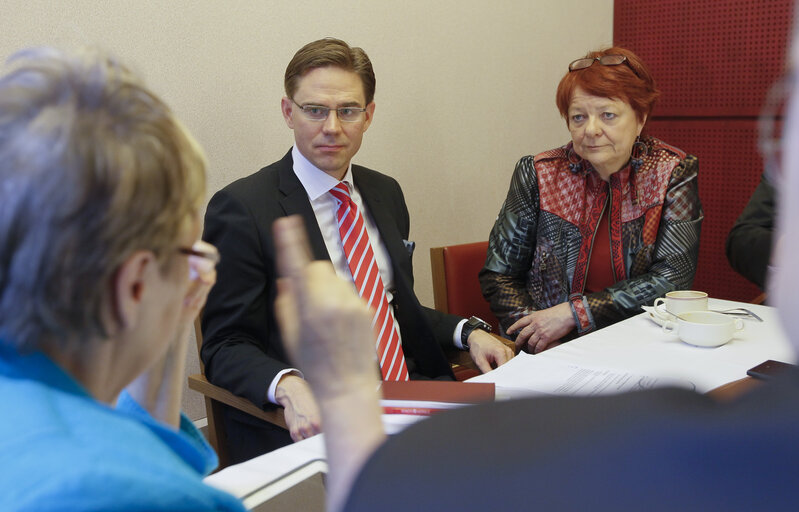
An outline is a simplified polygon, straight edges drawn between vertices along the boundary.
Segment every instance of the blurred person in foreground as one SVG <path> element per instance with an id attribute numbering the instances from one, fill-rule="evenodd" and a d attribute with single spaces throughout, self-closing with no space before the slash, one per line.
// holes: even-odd
<path id="1" fill-rule="evenodd" d="M 0 397 L 5 411 L 0 426 L 0 510 L 244 510 L 238 499 L 203 484 L 201 478 L 217 465 L 216 455 L 180 408 L 189 329 L 215 279 L 216 250 L 198 240 L 205 185 L 205 160 L 198 146 L 164 103 L 116 59 L 89 50 L 68 54 L 46 48 L 23 51 L 9 58 L 0 78 Z"/>
<path id="2" fill-rule="evenodd" d="M 659 93 L 648 69 L 633 52 L 619 47 L 590 52 L 584 57 L 571 62 L 557 89 L 556 103 L 573 139 L 564 146 L 532 156 L 525 156 L 517 163 L 506 199 L 491 232 L 486 263 L 479 276 L 482 289 L 507 336 L 515 337 L 516 347 L 534 353 L 639 313 L 642 305 L 651 305 L 655 299 L 672 290 L 691 288 L 696 268 L 703 212 L 697 191 L 698 159 L 655 138 L 641 135 Z"/>
<path id="3" fill-rule="evenodd" d="M 799 371 L 793 369 L 728 404 L 682 389 L 663 389 L 612 396 L 572 398 L 560 397 L 534 398 L 469 407 L 432 416 L 387 439 L 380 421 L 376 378 L 363 348 L 371 345 L 367 314 L 349 289 L 336 279 L 329 265 L 309 263 L 301 223 L 287 218 L 277 225 L 276 235 L 284 281 L 278 301 L 278 315 L 288 348 L 301 368 L 307 370 L 322 412 L 330 471 L 327 500 L 332 511 L 407 511 L 410 502 L 394 498 L 397 488 L 410 497 L 412 510 L 636 510 L 659 511 L 688 510 L 795 510 L 799 472 Z M 777 233 L 786 240 L 776 248 L 777 277 L 769 288 L 791 342 L 799 350 L 799 326 L 793 318 L 799 296 L 799 266 L 788 264 L 799 249 L 799 207 L 799 111 L 799 91 L 795 80 L 783 144 L 783 177 L 779 185 Z M 331 331 L 352 336 L 331 336 Z"/>

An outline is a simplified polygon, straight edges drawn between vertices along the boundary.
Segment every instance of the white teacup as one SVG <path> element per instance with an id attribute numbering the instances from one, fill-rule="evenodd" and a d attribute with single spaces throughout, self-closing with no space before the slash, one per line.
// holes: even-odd
<path id="1" fill-rule="evenodd" d="M 678 315 L 677 320 L 665 322 L 662 327 L 663 332 L 675 332 L 683 342 L 693 345 L 707 347 L 716 347 L 724 344 L 731 340 L 736 332 L 745 328 L 742 320 L 725 315 L 721 313 L 709 311 L 689 311 Z"/>
<path id="2" fill-rule="evenodd" d="M 679 290 L 666 293 L 665 298 L 657 298 L 654 303 L 654 314 L 664 320 L 672 320 L 675 315 L 690 311 L 706 311 L 708 308 L 708 296 L 707 292 L 688 290 Z"/>

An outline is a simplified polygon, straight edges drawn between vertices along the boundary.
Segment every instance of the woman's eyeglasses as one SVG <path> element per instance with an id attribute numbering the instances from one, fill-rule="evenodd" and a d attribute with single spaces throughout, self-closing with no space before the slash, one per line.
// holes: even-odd
<path id="1" fill-rule="evenodd" d="M 610 54 L 592 58 L 583 58 L 572 61 L 568 66 L 569 72 L 577 71 L 591 67 L 596 62 L 605 66 L 614 66 L 624 64 L 626 64 L 633 73 L 640 79 L 640 75 L 632 66 L 626 56 L 617 54 Z"/>

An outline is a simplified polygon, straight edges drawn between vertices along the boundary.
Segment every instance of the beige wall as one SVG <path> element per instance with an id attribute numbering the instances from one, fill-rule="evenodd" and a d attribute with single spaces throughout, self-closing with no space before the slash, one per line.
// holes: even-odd
<path id="1" fill-rule="evenodd" d="M 613 0 L 493 0 L 414 0 L 398 2 L 354 0 L 236 1 L 53 1 L 4 0 L 0 52 L 3 59 L 19 47 L 44 44 L 70 47 L 88 44 L 104 46 L 135 67 L 175 110 L 204 146 L 209 160 L 209 195 L 231 181 L 281 157 L 293 141 L 279 113 L 284 68 L 295 51 L 304 43 L 325 36 L 337 36 L 368 51 L 377 74 L 376 115 L 355 162 L 392 174 L 403 185 L 412 220 L 411 238 L 417 242 L 415 260 L 416 290 L 422 303 L 432 305 L 429 247 L 486 239 L 506 192 L 515 161 L 521 156 L 554 147 L 568 141 L 568 133 L 554 106 L 554 90 L 569 61 L 612 40 Z M 193 416 L 201 416 L 195 403 L 187 404 Z"/>

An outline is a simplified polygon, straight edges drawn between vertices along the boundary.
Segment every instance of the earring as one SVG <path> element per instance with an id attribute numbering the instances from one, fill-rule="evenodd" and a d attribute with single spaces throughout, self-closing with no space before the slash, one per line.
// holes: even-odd
<path id="1" fill-rule="evenodd" d="M 582 171 L 583 166 L 582 159 L 576 153 L 572 147 L 570 147 L 567 154 L 568 166 L 571 172 L 576 173 Z"/>
<path id="2" fill-rule="evenodd" d="M 636 173 L 642 165 L 645 157 L 648 156 L 648 147 L 640 138 L 640 136 L 638 136 L 632 147 L 630 162 L 632 170 Z"/>

